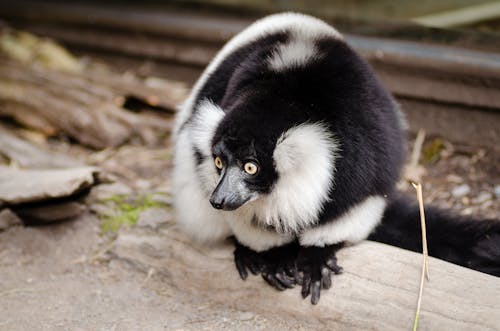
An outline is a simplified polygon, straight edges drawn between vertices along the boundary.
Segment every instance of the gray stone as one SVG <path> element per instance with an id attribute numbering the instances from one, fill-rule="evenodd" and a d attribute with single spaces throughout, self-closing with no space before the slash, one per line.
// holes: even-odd
<path id="1" fill-rule="evenodd" d="M 172 215 L 167 209 L 163 208 L 150 208 L 140 213 L 137 224 L 139 226 L 145 227 L 149 227 L 153 229 L 157 229 L 160 225 L 168 222 L 172 220 Z"/>
<path id="2" fill-rule="evenodd" d="M 0 211 L 0 231 L 3 231 L 13 226 L 21 225 L 23 223 L 22 222 L 17 215 L 10 210 L 10 209 L 7 208 Z"/>
<path id="3" fill-rule="evenodd" d="M 454 187 L 451 192 L 453 197 L 455 198 L 459 198 L 464 196 L 468 194 L 471 190 L 470 186 L 467 184 L 464 184 Z"/>
<path id="4" fill-rule="evenodd" d="M 253 319 L 255 316 L 255 314 L 251 312 L 242 312 L 238 315 L 238 319 L 241 321 L 247 321 Z"/>
<path id="5" fill-rule="evenodd" d="M 500 199 L 500 185 L 496 185 L 498 186 L 495 186 L 494 191 L 495 196 Z"/>
<path id="6" fill-rule="evenodd" d="M 39 224 L 57 222 L 73 218 L 78 216 L 88 209 L 84 204 L 77 202 L 63 202 L 61 203 L 48 203 L 40 206 L 30 207 L 23 207 L 16 210 L 16 214 L 23 219 L 26 224 Z"/>
<path id="7" fill-rule="evenodd" d="M 492 199 L 492 194 L 488 192 L 482 191 L 484 192 L 480 192 L 472 201 L 473 203 L 478 204 L 482 204 Z"/>
<path id="8" fill-rule="evenodd" d="M 74 159 L 64 154 L 58 153 L 51 151 L 45 150 L 33 144 L 19 138 L 12 134 L 7 130 L 0 126 L 0 153 L 3 154 L 16 163 L 25 168 L 58 168 L 77 167 L 82 166 L 82 162 Z"/>
<path id="9" fill-rule="evenodd" d="M 120 182 L 105 184 L 101 184 L 93 189 L 89 195 L 87 199 L 90 203 L 98 202 L 105 199 L 112 197 L 112 196 L 123 195 L 125 196 L 133 194 L 133 190 L 128 186 Z"/>
<path id="10" fill-rule="evenodd" d="M 5 204 L 17 204 L 30 202 L 43 201 L 58 198 L 67 197 L 79 192 L 95 184 L 99 170 L 94 167 L 83 167 L 66 169 L 46 170 L 21 170 L 4 167 L 0 167 L 0 205 Z"/>

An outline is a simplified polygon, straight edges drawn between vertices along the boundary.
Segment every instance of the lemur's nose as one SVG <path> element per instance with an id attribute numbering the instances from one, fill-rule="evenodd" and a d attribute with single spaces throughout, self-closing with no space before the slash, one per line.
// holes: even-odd
<path id="1" fill-rule="evenodd" d="M 211 205 L 216 209 L 222 209 L 223 207 L 224 202 L 224 198 L 218 202 L 216 198 L 215 200 L 213 196 L 210 200 Z"/>

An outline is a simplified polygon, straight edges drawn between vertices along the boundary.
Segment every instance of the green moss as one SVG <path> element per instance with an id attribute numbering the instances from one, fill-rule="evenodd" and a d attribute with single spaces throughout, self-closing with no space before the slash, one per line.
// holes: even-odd
<path id="1" fill-rule="evenodd" d="M 109 215 L 102 215 L 101 231 L 104 233 L 118 231 L 123 226 L 134 226 L 137 222 L 141 213 L 146 210 L 153 208 L 167 207 L 166 204 L 153 200 L 153 194 L 147 194 L 145 195 L 134 196 L 120 195 L 114 195 L 99 201 L 102 203 L 111 207 L 114 212 Z"/>
<path id="2" fill-rule="evenodd" d="M 431 164 L 437 162 L 441 157 L 441 152 L 446 148 L 442 139 L 437 138 L 433 140 L 426 144 L 425 145 L 422 150 L 422 156 L 424 163 Z"/>

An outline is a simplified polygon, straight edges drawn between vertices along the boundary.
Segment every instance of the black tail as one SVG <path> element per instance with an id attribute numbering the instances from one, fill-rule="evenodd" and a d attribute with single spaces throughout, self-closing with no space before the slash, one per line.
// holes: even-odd
<path id="1" fill-rule="evenodd" d="M 468 217 L 454 215 L 447 211 L 431 207 L 425 208 L 428 247 L 429 255 L 469 268 L 500 277 L 500 221 L 489 219 L 479 220 Z M 420 216 L 417 204 L 404 197 L 400 197 L 391 202 L 384 215 L 382 222 L 375 230 L 368 239 L 418 252 L 422 252 Z"/>

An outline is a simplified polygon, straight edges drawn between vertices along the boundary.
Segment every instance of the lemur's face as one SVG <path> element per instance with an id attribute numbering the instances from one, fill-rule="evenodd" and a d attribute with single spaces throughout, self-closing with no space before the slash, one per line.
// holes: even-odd
<path id="1" fill-rule="evenodd" d="M 254 139 L 237 139 L 230 136 L 226 136 L 214 144 L 212 150 L 214 166 L 219 175 L 219 181 L 210 198 L 210 202 L 214 208 L 230 211 L 238 208 L 248 202 L 255 200 L 262 194 L 269 192 L 276 176 L 272 162 L 263 157 L 256 148 Z"/>

